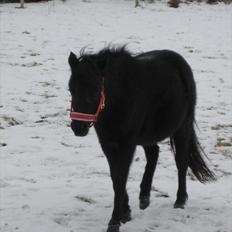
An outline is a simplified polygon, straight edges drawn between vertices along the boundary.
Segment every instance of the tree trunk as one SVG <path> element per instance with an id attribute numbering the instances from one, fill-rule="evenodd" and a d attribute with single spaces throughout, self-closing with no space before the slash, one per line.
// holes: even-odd
<path id="1" fill-rule="evenodd" d="M 20 8 L 24 8 L 24 0 L 20 0 Z"/>
<path id="2" fill-rule="evenodd" d="M 135 7 L 138 7 L 139 5 L 139 0 L 135 0 Z"/>

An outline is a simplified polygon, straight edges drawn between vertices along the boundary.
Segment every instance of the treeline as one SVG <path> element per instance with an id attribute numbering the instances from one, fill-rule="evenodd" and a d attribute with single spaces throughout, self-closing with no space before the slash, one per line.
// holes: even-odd
<path id="1" fill-rule="evenodd" d="M 181 3 L 185 3 L 188 4 L 193 2 L 197 2 L 200 3 L 204 2 L 208 4 L 216 4 L 222 2 L 228 4 L 232 3 L 232 0 L 167 0 L 169 1 L 164 1 L 171 7 L 177 7 L 175 8 L 179 7 L 180 2 Z M 135 6 L 139 6 L 139 2 L 143 2 L 144 1 L 150 3 L 155 3 L 157 1 L 163 1 L 161 0 L 135 0 Z"/>
<path id="2" fill-rule="evenodd" d="M 229 4 L 232 3 L 232 0 L 169 0 L 168 3 L 169 6 L 171 7 L 178 8 L 180 3 L 184 3 L 199 2 L 199 3 L 204 2 L 208 4 L 216 4 L 222 2 L 227 3 L 225 4 Z"/>
<path id="3" fill-rule="evenodd" d="M 200 2 L 204 2 L 208 4 L 216 4 L 222 2 L 228 4 L 232 3 L 232 0 L 170 0 L 166 1 L 170 7 L 179 7 L 179 4 L 182 3 Z M 141 1 L 142 2 L 155 3 L 157 1 L 163 1 L 161 0 L 130 0 L 135 2 L 135 6 L 139 6 Z M 0 3 L 18 3 L 21 1 L 19 0 L 0 0 Z M 52 1 L 54 0 L 24 0 L 25 3 L 34 2 Z M 69 0 L 60 0 L 64 2 Z M 83 2 L 87 0 L 82 0 Z M 114 0 L 116 1 L 118 0 Z"/>

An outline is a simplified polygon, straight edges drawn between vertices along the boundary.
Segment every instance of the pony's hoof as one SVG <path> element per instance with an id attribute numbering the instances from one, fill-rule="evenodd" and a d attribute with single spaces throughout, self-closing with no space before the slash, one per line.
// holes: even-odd
<path id="1" fill-rule="evenodd" d="M 176 201 L 174 205 L 174 208 L 184 209 L 186 204 L 185 200 L 184 202 L 178 202 Z"/>
<path id="2" fill-rule="evenodd" d="M 118 224 L 116 225 L 109 225 L 107 231 L 108 232 L 120 232 L 119 227 L 120 229 L 120 225 Z"/>
<path id="3" fill-rule="evenodd" d="M 150 196 L 142 196 L 144 197 L 140 197 L 140 206 L 139 204 L 140 209 L 144 210 L 145 209 L 150 205 Z"/>
<path id="4" fill-rule="evenodd" d="M 126 222 L 127 224 L 127 222 L 132 220 L 131 215 L 131 211 L 129 210 L 123 214 L 121 218 L 121 222 L 125 224 Z"/>
<path id="5" fill-rule="evenodd" d="M 188 195 L 186 194 L 187 195 L 183 197 L 178 199 L 177 197 L 177 200 L 175 201 L 174 208 L 177 208 L 184 209 L 186 204 L 188 200 Z"/>

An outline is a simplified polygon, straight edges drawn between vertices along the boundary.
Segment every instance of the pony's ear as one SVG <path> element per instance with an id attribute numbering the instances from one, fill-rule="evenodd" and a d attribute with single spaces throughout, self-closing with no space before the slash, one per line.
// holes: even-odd
<path id="1" fill-rule="evenodd" d="M 72 52 L 71 52 L 68 59 L 69 64 L 71 68 L 74 68 L 79 62 L 77 56 Z"/>

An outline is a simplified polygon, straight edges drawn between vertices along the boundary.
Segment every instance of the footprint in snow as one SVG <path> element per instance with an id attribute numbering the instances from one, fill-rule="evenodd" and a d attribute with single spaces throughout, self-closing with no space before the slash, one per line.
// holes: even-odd
<path id="1" fill-rule="evenodd" d="M 30 213 L 31 209 L 29 205 L 27 204 L 25 204 L 21 207 L 23 211 L 28 213 L 29 211 Z"/>
<path id="2" fill-rule="evenodd" d="M 55 219 L 54 217 L 54 222 L 60 225 L 64 226 L 68 226 L 69 222 L 72 221 L 73 217 L 74 219 L 77 218 L 79 215 L 80 217 L 80 212 L 72 211 L 68 212 L 65 212 L 57 213 Z"/>
<path id="3" fill-rule="evenodd" d="M 11 185 L 6 182 L 0 179 L 0 188 L 4 188 L 9 186 Z"/>
<path id="4" fill-rule="evenodd" d="M 58 217 L 54 219 L 54 222 L 58 224 L 63 226 L 67 226 L 70 220 L 68 217 Z"/>
<path id="5" fill-rule="evenodd" d="M 157 230 L 159 227 L 159 225 L 151 225 L 153 226 L 149 226 L 149 228 L 145 229 L 145 231 L 143 232 L 150 232 L 157 231 Z"/>
<path id="6" fill-rule="evenodd" d="M 42 63 L 34 62 L 31 62 L 23 64 L 20 66 L 25 67 L 33 67 L 42 65 Z"/>
<path id="7" fill-rule="evenodd" d="M 28 31 L 23 31 L 22 34 L 32 34 Z"/>

